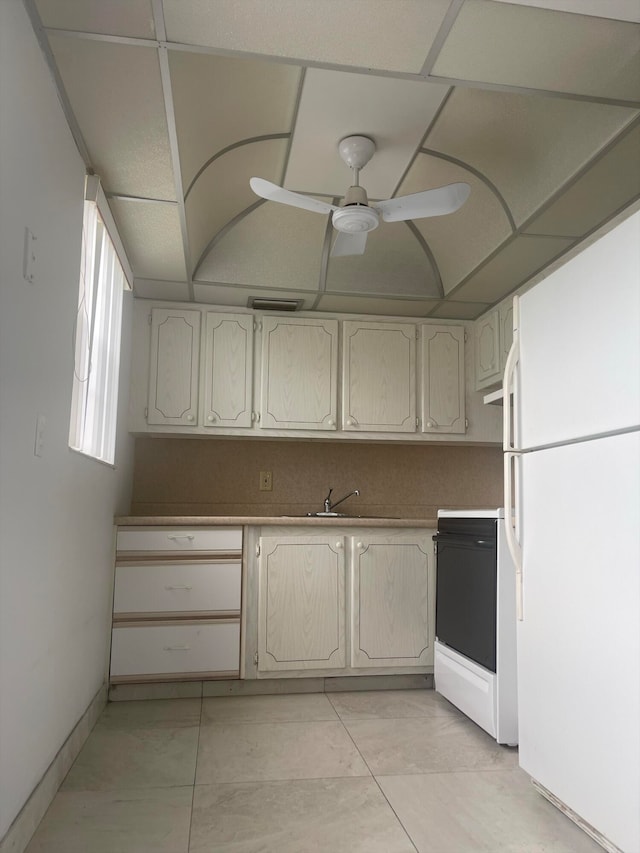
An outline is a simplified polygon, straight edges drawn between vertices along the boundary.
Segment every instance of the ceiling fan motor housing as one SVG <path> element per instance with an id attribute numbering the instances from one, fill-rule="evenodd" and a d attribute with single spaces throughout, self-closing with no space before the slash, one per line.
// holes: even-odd
<path id="1" fill-rule="evenodd" d="M 339 231 L 347 233 L 357 233 L 368 232 L 375 229 L 379 224 L 379 217 L 377 211 L 368 206 L 366 191 L 361 186 L 352 186 L 348 190 L 344 200 L 344 205 L 333 213 L 332 222 L 334 227 Z"/>

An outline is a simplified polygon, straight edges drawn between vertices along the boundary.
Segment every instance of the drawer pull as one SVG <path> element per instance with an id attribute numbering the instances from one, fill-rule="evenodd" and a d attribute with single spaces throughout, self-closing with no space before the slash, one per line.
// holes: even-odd
<path id="1" fill-rule="evenodd" d="M 168 591 L 177 590 L 191 590 L 193 587 L 190 585 L 166 585 L 165 584 L 164 589 Z"/>
<path id="2" fill-rule="evenodd" d="M 167 539 L 174 541 L 184 540 L 193 541 L 195 537 L 192 535 L 167 535 Z"/>
<path id="3" fill-rule="evenodd" d="M 189 651 L 191 647 L 187 645 L 182 645 L 184 646 L 165 646 L 164 645 L 163 650 L 168 651 Z"/>

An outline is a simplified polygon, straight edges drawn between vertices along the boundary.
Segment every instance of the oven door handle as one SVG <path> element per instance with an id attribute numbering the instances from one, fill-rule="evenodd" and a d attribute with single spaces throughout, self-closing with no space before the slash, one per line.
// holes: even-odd
<path id="1" fill-rule="evenodd" d="M 444 544 L 459 545 L 465 547 L 483 548 L 488 549 L 496 547 L 496 540 L 492 539 L 484 539 L 456 534 L 442 533 L 438 533 L 432 536 L 433 541 L 437 543 Z"/>

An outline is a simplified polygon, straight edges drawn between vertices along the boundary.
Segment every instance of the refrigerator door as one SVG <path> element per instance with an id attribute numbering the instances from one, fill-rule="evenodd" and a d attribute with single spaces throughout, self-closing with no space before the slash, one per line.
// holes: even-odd
<path id="1" fill-rule="evenodd" d="M 520 763 L 523 769 L 623 851 L 640 851 L 640 455 L 640 432 L 636 432 L 524 454 L 519 463 L 522 467 L 524 619 L 518 626 L 518 688 Z"/>
<path id="2" fill-rule="evenodd" d="M 530 448 L 640 425 L 640 213 L 637 213 L 567 263 L 520 298 L 519 336 L 520 346 L 519 383 L 516 399 L 519 447 Z"/>

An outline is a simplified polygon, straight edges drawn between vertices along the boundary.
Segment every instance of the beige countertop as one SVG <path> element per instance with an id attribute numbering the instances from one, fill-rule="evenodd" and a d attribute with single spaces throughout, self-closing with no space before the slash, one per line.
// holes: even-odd
<path id="1" fill-rule="evenodd" d="M 189 527 L 236 526 L 242 525 L 259 526 L 285 526 L 296 527 L 305 526 L 332 527 L 352 526 L 377 528 L 437 528 L 437 518 L 403 518 L 346 516 L 340 517 L 275 516 L 121 516 L 115 518 L 115 524 L 121 526 L 185 526 Z"/>

